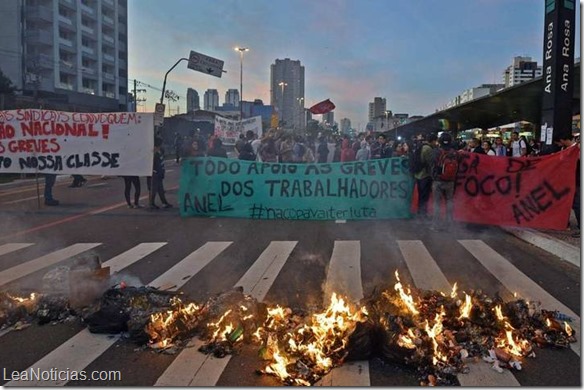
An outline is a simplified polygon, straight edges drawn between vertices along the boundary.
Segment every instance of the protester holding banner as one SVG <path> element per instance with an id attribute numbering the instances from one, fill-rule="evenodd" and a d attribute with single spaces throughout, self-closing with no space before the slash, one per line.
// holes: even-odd
<path id="1" fill-rule="evenodd" d="M 414 161 L 419 161 L 418 166 L 413 167 L 418 195 L 418 216 L 425 220 L 428 216 L 428 205 L 430 197 L 432 193 L 432 181 L 431 170 L 433 151 L 436 145 L 437 137 L 435 133 L 429 133 L 422 142 L 422 145 L 420 149 L 414 148 L 413 153 L 419 153 L 419 157 L 412 156 L 412 160 L 409 164 L 414 164 Z"/>
<path id="2" fill-rule="evenodd" d="M 432 155 L 431 167 L 432 177 L 432 192 L 434 201 L 433 208 L 434 213 L 431 230 L 436 231 L 447 229 L 452 226 L 454 202 L 454 193 L 456 176 L 458 168 L 458 153 L 454 148 L 452 142 L 452 136 L 448 133 L 442 133 L 438 141 L 440 146 L 434 149 Z M 443 200 L 445 204 L 445 221 L 441 221 L 441 204 Z"/>
<path id="3" fill-rule="evenodd" d="M 341 156 L 340 161 L 343 162 L 355 161 L 355 153 L 352 148 L 351 142 L 348 138 L 344 138 L 342 141 L 341 150 Z"/>
<path id="4" fill-rule="evenodd" d="M 160 207 L 156 205 L 155 199 L 157 194 L 158 194 L 164 208 L 170 208 L 173 206 L 166 200 L 163 182 L 165 174 L 164 160 L 164 156 L 161 148 L 163 140 L 160 138 L 156 138 L 154 144 L 154 152 L 152 176 L 149 187 L 150 192 L 149 201 L 149 210 L 159 209 Z"/>
<path id="5" fill-rule="evenodd" d="M 143 207 L 139 204 L 139 200 L 141 192 L 141 188 L 140 179 L 138 176 L 121 176 L 124 180 L 124 193 L 125 199 L 127 203 L 128 208 L 141 208 Z M 134 201 L 132 204 L 131 197 L 131 188 L 133 184 L 135 190 L 134 195 Z"/>
<path id="6" fill-rule="evenodd" d="M 577 226 L 578 230 L 571 236 L 578 238 L 580 237 L 580 233 L 581 225 L 580 227 L 581 197 L 581 192 L 580 165 L 581 165 L 579 157 L 577 161 L 575 180 L 575 191 L 572 204 L 572 209 L 575 214 L 577 222 Z M 569 135 L 560 136 L 558 140 L 563 150 L 571 147 L 575 147 L 580 148 L 580 144 L 574 141 L 573 135 L 569 134 Z M 578 156 L 580 156 L 580 151 L 578 151 Z"/>
<path id="7" fill-rule="evenodd" d="M 45 174 L 44 202 L 46 206 L 55 206 L 59 205 L 59 201 L 53 198 L 52 190 L 56 180 L 56 174 Z"/>
<path id="8" fill-rule="evenodd" d="M 255 137 L 255 133 L 251 130 L 247 130 L 244 143 L 239 151 L 238 159 L 242 160 L 251 161 L 255 161 L 257 157 L 253 150 L 251 143 Z"/>

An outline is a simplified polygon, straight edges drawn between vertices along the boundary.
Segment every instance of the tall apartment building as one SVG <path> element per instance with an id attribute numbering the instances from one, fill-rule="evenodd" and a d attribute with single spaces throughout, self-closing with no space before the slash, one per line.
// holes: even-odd
<path id="1" fill-rule="evenodd" d="M 215 110 L 219 105 L 219 95 L 217 90 L 215 89 L 207 89 L 204 95 L 204 110 L 211 111 Z"/>
<path id="2" fill-rule="evenodd" d="M 239 107 L 240 98 L 238 89 L 228 89 L 225 94 L 225 99 L 224 103 L 232 105 L 236 107 Z"/>
<path id="3" fill-rule="evenodd" d="M 299 131 L 304 129 L 305 125 L 305 121 L 304 106 L 305 102 L 304 98 L 305 86 L 305 68 L 301 64 L 299 60 L 291 60 L 287 58 L 285 59 L 276 59 L 274 64 L 271 65 L 270 84 L 270 104 L 278 109 L 280 124 L 282 127 Z"/>
<path id="4" fill-rule="evenodd" d="M 200 109 L 200 100 L 198 92 L 194 89 L 192 88 L 188 88 L 187 91 L 187 103 L 186 101 L 187 109 L 187 113 L 190 113 Z"/>
<path id="5" fill-rule="evenodd" d="M 25 96 L 35 96 L 38 103 L 53 108 L 66 110 L 109 111 L 124 111 L 128 109 L 127 0 L 1 0 L 0 13 L 3 17 L 0 26 L 0 67 L 4 73 Z"/>
<path id="6" fill-rule="evenodd" d="M 375 97 L 373 102 L 369 103 L 368 122 L 374 122 L 376 117 L 377 118 L 385 115 L 386 110 L 386 99 L 384 98 L 379 97 Z"/>
<path id="7" fill-rule="evenodd" d="M 524 57 L 518 56 L 514 57 L 512 65 L 506 68 L 503 74 L 504 83 L 506 88 L 533 79 L 542 75 L 542 65 L 538 66 L 537 62 L 533 61 L 531 57 Z"/>

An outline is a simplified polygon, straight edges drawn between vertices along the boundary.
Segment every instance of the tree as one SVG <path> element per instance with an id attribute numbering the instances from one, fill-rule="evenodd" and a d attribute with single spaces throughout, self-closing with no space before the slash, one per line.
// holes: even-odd
<path id="1" fill-rule="evenodd" d="M 16 89 L 17 88 L 13 85 L 11 80 L 3 73 L 1 69 L 0 70 L 0 94 L 4 94 L 13 95 Z"/>

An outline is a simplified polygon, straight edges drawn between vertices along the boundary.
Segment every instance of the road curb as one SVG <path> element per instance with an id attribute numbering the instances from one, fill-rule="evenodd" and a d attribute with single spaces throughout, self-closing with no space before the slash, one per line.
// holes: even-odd
<path id="1" fill-rule="evenodd" d="M 5 183 L 0 183 L 0 189 L 5 188 L 17 188 L 36 183 L 36 179 L 33 178 L 29 179 L 17 179 L 13 181 Z M 56 181 L 60 181 L 65 180 L 72 175 L 57 175 Z M 39 175 L 38 179 L 40 184 L 44 184 L 44 175 Z"/>
<path id="2" fill-rule="evenodd" d="M 515 228 L 505 227 L 503 230 L 533 245 L 545 250 L 554 255 L 580 268 L 581 264 L 580 248 L 565 242 L 547 234 L 532 229 L 522 228 Z"/>

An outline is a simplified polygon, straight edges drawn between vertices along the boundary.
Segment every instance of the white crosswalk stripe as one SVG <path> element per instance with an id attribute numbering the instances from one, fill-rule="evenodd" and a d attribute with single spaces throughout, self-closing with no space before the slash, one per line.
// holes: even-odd
<path id="1" fill-rule="evenodd" d="M 1 272 L 0 273 L 0 286 L 4 285 L 15 280 L 32 273 L 63 261 L 72 257 L 101 245 L 101 243 L 78 243 L 54 252 L 30 261 L 18 265 Z"/>
<path id="2" fill-rule="evenodd" d="M 215 386 L 220 376 L 227 366 L 231 358 L 230 356 L 219 359 L 209 355 L 204 355 L 197 351 L 204 343 L 197 338 L 193 338 L 188 345 L 171 364 L 157 381 L 155 386 Z M 237 283 L 235 286 L 242 286 L 245 293 L 250 294 L 259 301 L 262 301 L 297 243 L 296 241 L 287 241 L 285 242 L 272 242 Z"/>
<path id="3" fill-rule="evenodd" d="M 5 244 L 0 246 L 0 256 L 6 254 L 34 245 L 35 244 L 29 243 L 12 243 L 8 244 Z"/>
<path id="4" fill-rule="evenodd" d="M 405 241 L 399 240 L 398 244 L 413 280 L 417 288 L 428 290 L 437 290 L 449 295 L 452 287 L 422 242 L 417 240 Z M 519 383 L 510 371 L 505 371 L 501 374 L 491 369 L 489 365 L 483 362 L 473 364 L 469 364 L 470 370 L 469 374 L 463 374 L 456 376 L 462 386 L 489 386 L 502 387 L 519 386 Z"/>
<path id="5" fill-rule="evenodd" d="M 119 255 L 103 263 L 101 267 L 110 267 L 110 275 L 120 271 L 157 250 L 166 245 L 166 242 L 154 242 L 152 243 L 142 243 Z"/>
<path id="6" fill-rule="evenodd" d="M 363 298 L 363 293 L 361 275 L 361 250 L 359 241 L 335 241 L 324 287 L 324 308 L 329 305 L 331 296 L 333 292 L 343 295 L 353 302 L 356 302 Z M 368 361 L 357 361 L 350 362 L 334 369 L 314 385 L 321 386 L 346 386 L 355 387 L 370 386 L 370 373 Z"/>
<path id="7" fill-rule="evenodd" d="M 93 334 L 86 328 L 64 343 L 27 369 L 28 370 L 49 370 L 53 369 L 63 371 L 81 371 L 101 355 L 119 339 L 119 335 L 111 336 L 100 334 Z M 206 244 L 188 256 L 150 284 L 154 286 L 159 286 L 170 282 L 175 290 L 180 288 L 198 272 L 203 268 L 202 264 L 207 264 L 215 257 L 231 244 L 231 242 L 215 242 Z M 6 386 L 63 386 L 69 381 L 57 379 L 53 381 L 9 381 Z M 185 277 L 182 271 L 195 267 L 196 271 Z"/>
<path id="8" fill-rule="evenodd" d="M 541 302 L 543 309 L 557 310 L 575 319 L 570 325 L 580 334 L 580 317 L 482 240 L 452 240 L 455 246 L 457 241 L 468 253 L 468 257 L 485 273 L 489 273 L 510 291 L 516 292 L 523 298 Z M 224 372 L 238 369 L 230 364 L 231 355 L 220 359 L 197 351 L 204 343 L 195 336 L 182 351 L 177 355 L 156 380 L 154 386 L 216 386 Z M 323 305 L 328 306 L 332 292 L 344 295 L 355 302 L 363 298 L 361 246 L 363 241 L 351 241 L 335 240 L 332 253 L 325 268 L 325 279 L 322 285 Z M 47 354 L 27 369 L 75 371 L 84 370 L 101 356 L 106 357 L 111 346 L 121 339 L 118 335 L 93 334 L 84 329 Z M 245 292 L 260 301 L 264 299 L 297 245 L 299 241 L 272 241 L 246 271 L 234 286 L 242 286 Z M 397 246 L 407 268 L 407 272 L 416 287 L 420 289 L 441 291 L 448 294 L 452 288 L 439 263 L 432 254 L 432 247 L 427 247 L 421 240 L 396 240 Z M 230 241 L 210 241 L 195 250 L 159 276 L 154 275 L 149 285 L 170 290 L 178 290 L 234 243 Z M 102 243 L 77 243 L 0 272 L 0 286 L 4 285 L 43 269 L 57 264 L 100 245 Z M 371 386 L 370 361 L 348 362 L 333 370 L 315 385 L 321 386 Z M 461 386 L 486 386 L 503 387 L 520 386 L 518 379 L 507 369 L 501 374 L 492 369 L 486 362 L 470 364 L 470 373 L 457 375 Z M 104 267 L 109 266 L 112 274 L 122 271 L 167 245 L 167 242 L 144 242 L 126 250 L 103 263 Z M 7 382 L 4 386 L 62 386 L 68 383 L 63 380 L 45 381 Z M 11 243 L 0 245 L 0 256 L 30 247 L 34 243 Z M 571 348 L 575 356 L 580 356 L 580 343 L 572 343 Z M 392 264 L 400 264 L 399 259 L 392 259 Z M 228 375 L 222 381 L 232 377 Z"/>
<path id="9" fill-rule="evenodd" d="M 519 296 L 528 300 L 541 302 L 543 308 L 547 310 L 556 310 L 573 318 L 573 322 L 570 326 L 580 335 L 581 324 L 580 317 L 546 291 L 497 252 L 481 240 L 460 240 L 458 241 L 491 273 L 506 287 L 511 291 L 517 292 Z M 579 356 L 581 350 L 580 343 L 573 343 L 569 345 L 573 351 Z"/>

